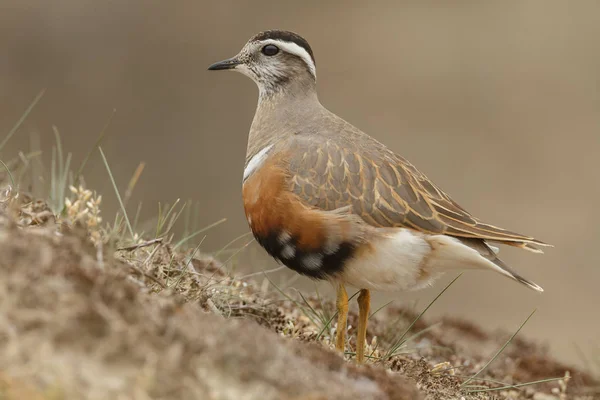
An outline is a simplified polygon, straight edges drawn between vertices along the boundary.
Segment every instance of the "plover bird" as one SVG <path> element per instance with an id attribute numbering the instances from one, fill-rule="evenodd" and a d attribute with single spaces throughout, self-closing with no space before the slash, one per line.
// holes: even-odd
<path id="1" fill-rule="evenodd" d="M 234 70 L 248 76 L 258 85 L 260 98 L 250 130 L 243 179 L 243 202 L 248 223 L 257 241 L 276 260 L 299 273 L 312 278 L 329 280 L 336 286 L 338 317 L 335 348 L 344 351 L 348 307 L 347 284 L 360 289 L 356 355 L 357 362 L 363 362 L 371 290 L 400 291 L 426 287 L 444 272 L 463 269 L 485 269 L 495 271 L 540 292 L 542 288 L 513 271 L 497 257 L 498 249 L 489 243 L 499 243 L 538 252 L 546 244 L 532 237 L 508 231 L 480 221 L 460 206 L 404 158 L 327 109 L 319 101 L 316 88 L 316 66 L 313 52 L 305 39 L 291 32 L 270 29 L 251 38 L 236 56 L 209 66 L 209 70 Z"/>

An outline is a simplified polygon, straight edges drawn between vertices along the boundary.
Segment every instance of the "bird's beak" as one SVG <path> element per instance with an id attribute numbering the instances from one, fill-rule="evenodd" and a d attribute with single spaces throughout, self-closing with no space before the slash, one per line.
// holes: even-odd
<path id="1" fill-rule="evenodd" d="M 242 64 L 242 63 L 237 56 L 236 56 L 213 64 L 208 67 L 208 70 L 224 70 L 235 69 L 238 65 Z"/>

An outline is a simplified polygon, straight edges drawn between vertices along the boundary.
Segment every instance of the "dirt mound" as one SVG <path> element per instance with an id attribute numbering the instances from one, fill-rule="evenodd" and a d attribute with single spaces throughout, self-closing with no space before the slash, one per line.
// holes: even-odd
<path id="1" fill-rule="evenodd" d="M 307 309 L 324 317 L 332 312 L 333 304 L 305 296 L 301 302 L 288 297 L 284 299 L 268 285 L 228 274 L 217 260 L 194 251 L 180 252 L 164 238 L 145 241 L 136 237 L 128 247 L 118 249 L 117 240 L 100 232 L 97 222 L 71 223 L 56 219 L 43 203 L 21 197 L 17 207 L 7 194 L 0 207 L 0 245 L 0 399 L 264 399 L 390 399 L 532 399 L 537 400 L 594 399 L 597 383 L 588 375 L 557 362 L 543 348 L 517 338 L 469 387 L 460 386 L 484 365 L 511 335 L 504 332 L 490 333 L 463 320 L 445 319 L 430 327 L 421 318 L 407 334 L 411 339 L 392 355 L 385 352 L 395 344 L 394 338 L 416 319 L 414 310 L 388 307 L 370 318 L 368 342 L 369 365 L 359 367 L 332 350 L 333 326 L 320 326 L 307 315 Z M 349 348 L 354 348 L 356 313 L 349 313 Z M 565 377 L 569 378 L 523 387 L 518 383 Z M 74 215 L 99 215 L 75 210 Z M 79 196 L 92 194 L 79 190 Z"/>
<path id="2" fill-rule="evenodd" d="M 128 265 L 114 260 L 98 262 L 98 252 L 82 235 L 71 232 L 59 232 L 52 228 L 19 228 L 3 215 L 0 228 L 0 369 L 0 397 L 8 399 L 257 399 L 390 399 L 417 398 L 417 388 L 398 376 L 391 377 L 383 370 L 356 367 L 322 347 L 285 339 L 250 320 L 226 319 L 204 311 L 198 303 L 186 302 L 184 297 L 170 292 L 152 293 L 131 275 Z"/>

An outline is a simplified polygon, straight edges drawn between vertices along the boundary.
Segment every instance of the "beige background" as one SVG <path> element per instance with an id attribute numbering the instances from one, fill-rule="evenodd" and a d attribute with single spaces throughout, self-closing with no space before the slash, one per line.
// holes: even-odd
<path id="1" fill-rule="evenodd" d="M 475 215 L 506 228 L 530 234 L 557 245 L 542 256 L 503 248 L 504 259 L 547 290 L 541 296 L 494 274 L 468 273 L 433 308 L 430 315 L 451 314 L 477 320 L 487 327 L 514 330 L 534 307 L 539 311 L 522 333 L 548 343 L 555 354 L 572 362 L 582 362 L 574 350 L 575 343 L 594 359 L 600 360 L 600 326 L 598 311 L 600 272 L 599 237 L 600 71 L 600 4 L 594 1 L 539 1 L 455 2 L 389 1 L 367 6 L 357 2 L 287 2 L 181 1 L 3 0 L 0 5 L 0 133 L 8 131 L 41 88 L 48 88 L 44 99 L 1 155 L 4 160 L 29 147 L 29 132 L 40 134 L 47 166 L 53 141 L 51 125 L 59 126 L 67 150 L 72 152 L 77 166 L 93 143 L 113 108 L 118 109 L 104 147 L 122 189 L 140 160 L 148 163 L 133 200 L 144 200 L 144 218 L 156 214 L 156 203 L 191 198 L 201 202 L 200 225 L 226 216 L 229 221 L 212 232 L 203 247 L 212 251 L 247 230 L 241 207 L 240 184 L 248 129 L 258 95 L 252 82 L 240 75 L 206 72 L 208 64 L 235 54 L 252 34 L 271 27 L 297 31 L 309 40 L 316 54 L 321 102 L 409 159 Z M 88 185 L 105 194 L 105 215 L 115 210 L 116 202 L 103 166 L 96 154 L 86 174 Z M 400 303 L 417 297 L 421 307 L 449 280 L 450 276 L 428 291 L 390 296 Z M 245 254 L 257 270 L 275 266 L 254 246 Z"/>

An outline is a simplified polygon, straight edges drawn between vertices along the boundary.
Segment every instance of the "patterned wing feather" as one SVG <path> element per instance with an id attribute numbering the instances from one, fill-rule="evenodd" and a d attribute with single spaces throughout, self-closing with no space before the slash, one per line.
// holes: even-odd
<path id="1" fill-rule="evenodd" d="M 455 202 L 409 162 L 393 153 L 374 140 L 367 149 L 350 142 L 342 142 L 328 137 L 317 141 L 313 135 L 311 140 L 297 140 L 289 162 L 291 188 L 306 204 L 326 210 L 332 210 L 348 206 L 367 223 L 376 227 L 407 227 L 428 233 L 443 234 L 464 238 L 474 238 L 500 242 L 534 251 L 540 251 L 534 245 L 547 245 L 531 237 L 508 231 L 480 221 Z"/>

